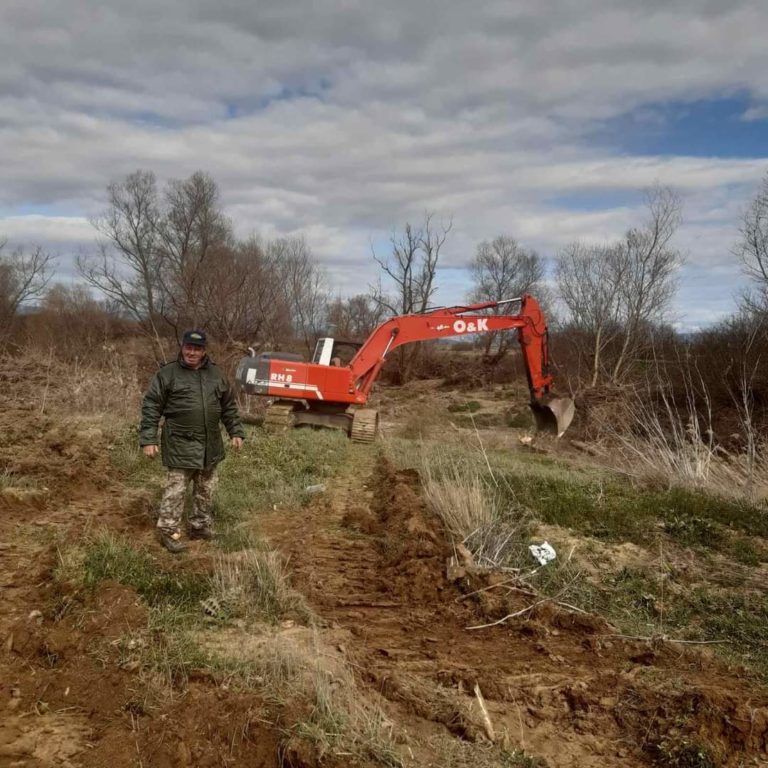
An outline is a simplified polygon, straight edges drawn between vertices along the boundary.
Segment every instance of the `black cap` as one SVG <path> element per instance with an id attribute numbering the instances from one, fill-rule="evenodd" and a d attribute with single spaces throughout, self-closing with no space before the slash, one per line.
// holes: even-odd
<path id="1" fill-rule="evenodd" d="M 206 335 L 203 331 L 197 330 L 189 330 L 184 333 L 182 343 L 183 344 L 205 347 L 207 343 Z"/>

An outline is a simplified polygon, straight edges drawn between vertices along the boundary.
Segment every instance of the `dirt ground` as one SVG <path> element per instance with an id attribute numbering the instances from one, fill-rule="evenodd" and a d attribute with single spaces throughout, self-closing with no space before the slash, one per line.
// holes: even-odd
<path id="1" fill-rule="evenodd" d="M 438 520 L 428 512 L 420 495 L 418 475 L 411 471 L 396 471 L 371 450 L 365 462 L 347 470 L 324 500 L 297 514 L 276 514 L 265 524 L 267 534 L 289 555 L 296 584 L 330 625 L 348 631 L 347 652 L 371 689 L 386 701 L 390 716 L 407 732 L 415 765 L 441 765 L 433 753 L 434 738 L 445 728 L 461 739 L 482 740 L 488 731 L 474 692 L 479 686 L 496 738 L 556 766 L 651 765 L 656 743 L 685 729 L 728 755 L 723 765 L 767 764 L 768 713 L 765 693 L 740 682 L 737 671 L 721 668 L 706 650 L 664 643 L 653 644 L 611 637 L 616 632 L 601 619 L 544 604 L 528 618 L 474 631 L 466 628 L 485 624 L 530 605 L 529 595 L 497 602 L 494 593 L 488 576 L 466 576 L 451 584 L 446 578 L 446 562 L 453 552 Z"/>
<path id="2" fill-rule="evenodd" d="M 147 710 L 137 669 L 121 660 L 120 641 L 147 626 L 146 608 L 132 589 L 108 582 L 92 595 L 70 590 L 54 578 L 58 546 L 81 539 L 97 528 L 106 528 L 151 545 L 152 537 L 147 496 L 122 487 L 112 472 L 106 435 L 87 419 L 70 420 L 40 415 L 36 408 L 6 394 L 0 400 L 0 466 L 7 475 L 31 479 L 31 488 L 7 486 L 0 493 L 0 641 L 0 766 L 124 768 L 131 766 L 169 766 L 276 765 L 279 731 L 258 722 L 262 705 L 256 694 L 231 693 L 205 679 L 193 680 L 161 709 Z"/>
<path id="3" fill-rule="evenodd" d="M 534 598 L 524 593 L 501 599 L 492 587 L 502 576 L 467 572 L 448 579 L 445 564 L 455 553 L 439 521 L 426 509 L 415 472 L 395 470 L 374 448 L 362 448 L 323 494 L 305 508 L 279 509 L 259 521 L 260 531 L 287 557 L 294 587 L 304 594 L 337 652 L 352 668 L 363 693 L 384 709 L 407 766 L 459 765 L 445 753 L 446 743 L 495 743 L 542 759 L 550 766 L 705 766 L 684 749 L 701 741 L 715 747 L 723 766 L 768 765 L 768 696 L 734 669 L 722 665 L 706 647 L 622 639 L 603 619 L 544 602 L 523 617 L 476 629 L 529 606 Z M 134 591 L 108 582 L 91 594 L 71 589 L 54 577 L 58 547 L 103 526 L 152 546 L 150 501 L 115 478 L 98 420 L 53 418 L 8 393 L 0 397 L 0 470 L 12 477 L 31 478 L 30 486 L 7 484 L 0 494 L 0 767 L 280 766 L 346 765 L 343 757 L 321 761 L 308 750 L 281 750 L 284 732 L 256 690 L 234 690 L 202 672 L 178 687 L 176 696 L 149 706 L 142 693 L 141 672 L 120 653 L 127 639 L 147 625 L 147 608 Z"/>

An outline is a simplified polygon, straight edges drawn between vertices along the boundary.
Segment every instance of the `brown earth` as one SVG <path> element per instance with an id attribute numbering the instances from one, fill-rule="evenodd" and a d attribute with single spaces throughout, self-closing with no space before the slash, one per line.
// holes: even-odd
<path id="1" fill-rule="evenodd" d="M 146 608 L 131 588 L 105 583 L 94 595 L 69 590 L 53 578 L 57 549 L 103 527 L 149 544 L 152 536 L 146 496 L 123 488 L 111 469 L 105 435 L 86 419 L 63 420 L 45 416 L 6 397 L 0 403 L 0 471 L 33 480 L 32 488 L 7 486 L 0 495 L 0 588 L 3 600 L 0 627 L 0 766 L 105 768 L 245 765 L 277 766 L 279 730 L 261 722 L 263 707 L 258 695 L 230 692 L 204 678 L 187 682 L 173 696 L 149 703 L 145 698 L 147 686 L 141 671 L 121 657 L 120 640 L 134 634 L 140 642 L 152 642 L 146 631 Z"/>
<path id="2" fill-rule="evenodd" d="M 417 475 L 380 462 L 374 449 L 362 449 L 325 494 L 307 508 L 276 511 L 258 522 L 265 535 L 287 556 L 295 587 L 305 594 L 339 655 L 353 668 L 362 692 L 384 709 L 407 766 L 453 765 L 444 757 L 447 742 L 482 744 L 490 741 L 546 759 L 548 766 L 594 766 L 701 765 L 686 761 L 685 744 L 707 744 L 723 766 L 768 765 L 768 697 L 702 648 L 618 639 L 605 621 L 544 602 L 523 616 L 492 627 L 471 629 L 527 607 L 536 599 L 524 594 L 498 598 L 491 576 L 466 575 L 453 582 L 446 578 L 446 560 L 455 554 L 448 535 L 423 503 Z M 148 497 L 124 487 L 111 468 L 106 436 L 96 419 L 53 418 L 6 394 L 0 398 L 0 471 L 31 480 L 29 484 L 7 485 L 0 495 L 0 766 L 51 767 L 299 766 L 346 765 L 342 757 L 321 759 L 309 746 L 296 741 L 280 756 L 285 733 L 257 691 L 237 691 L 201 672 L 172 686 L 170 695 L 148 699 L 148 682 L 125 650 L 127 644 L 157 642 L 147 629 L 147 607 L 130 588 L 109 582 L 90 594 L 53 578 L 58 548 L 104 526 L 150 546 L 152 538 Z M 185 567 L 211 568 L 210 547 L 202 543 Z M 476 689 L 485 697 L 489 721 L 481 715 Z"/>

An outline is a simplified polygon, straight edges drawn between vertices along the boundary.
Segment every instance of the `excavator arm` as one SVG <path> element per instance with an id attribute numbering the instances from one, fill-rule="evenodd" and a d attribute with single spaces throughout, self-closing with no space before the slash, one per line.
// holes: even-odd
<path id="1" fill-rule="evenodd" d="M 388 355 L 396 348 L 408 343 L 480 333 L 487 333 L 517 329 L 531 397 L 531 405 L 538 427 L 561 435 L 569 425 L 574 413 L 573 401 L 568 398 L 553 398 L 550 394 L 554 380 L 549 371 L 548 331 L 542 310 L 535 298 L 527 294 L 519 299 L 437 309 L 424 313 L 394 317 L 379 325 L 362 346 L 350 363 L 351 374 L 356 388 L 367 397 Z M 516 314 L 476 314 L 489 309 L 493 309 L 519 301 L 520 311 Z"/>

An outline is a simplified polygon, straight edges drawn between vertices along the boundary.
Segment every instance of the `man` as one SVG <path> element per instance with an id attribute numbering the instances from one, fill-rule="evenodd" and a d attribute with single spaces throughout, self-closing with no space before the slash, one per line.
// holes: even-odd
<path id="1" fill-rule="evenodd" d="M 162 459 L 168 473 L 157 525 L 160 542 L 169 552 L 176 553 L 186 550 L 186 546 L 182 539 L 181 523 L 186 492 L 189 483 L 193 482 L 193 510 L 189 517 L 190 538 L 213 538 L 211 510 L 212 497 L 217 480 L 216 469 L 225 454 L 219 423 L 223 422 L 234 449 L 240 450 L 245 435 L 233 394 L 224 375 L 206 354 L 206 337 L 204 332 L 197 330 L 185 332 L 177 360 L 162 367 L 155 375 L 143 399 L 139 442 L 145 456 L 153 459 L 158 453 L 157 435 L 160 418 L 164 417 L 162 432 Z"/>

